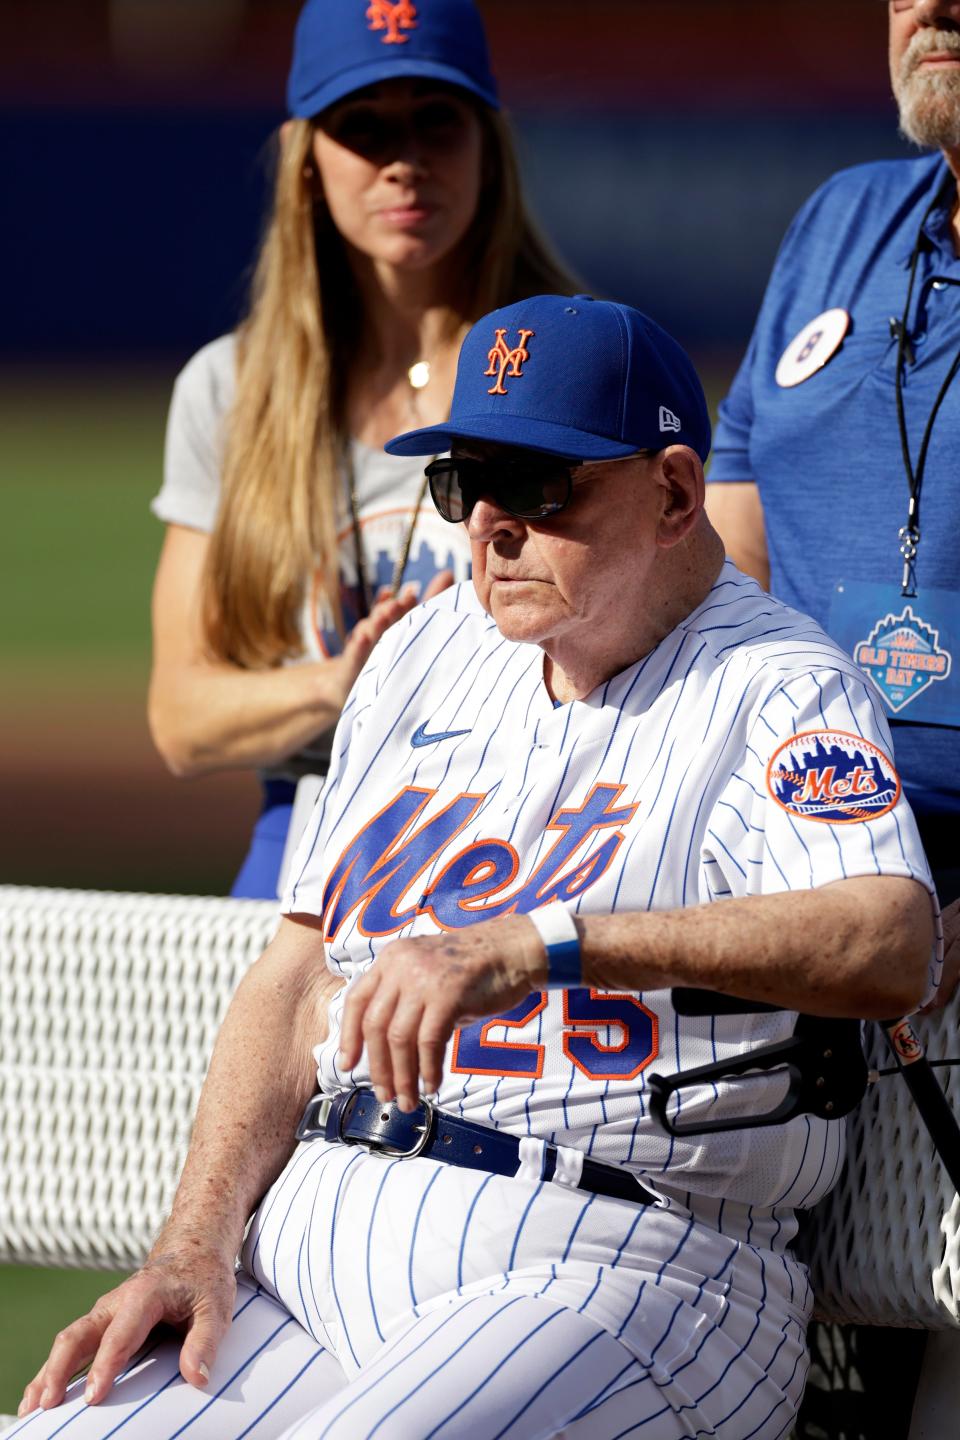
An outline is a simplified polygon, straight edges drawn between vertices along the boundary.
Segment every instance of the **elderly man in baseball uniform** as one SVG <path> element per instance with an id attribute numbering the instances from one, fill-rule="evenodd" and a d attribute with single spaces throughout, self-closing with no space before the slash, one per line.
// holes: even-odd
<path id="1" fill-rule="evenodd" d="M 936 983 L 936 918 L 928 871 L 895 769 L 881 703 L 861 673 L 812 621 L 771 599 L 729 562 L 701 507 L 710 428 L 699 382 L 681 347 L 641 313 L 613 303 L 543 295 L 482 319 L 464 341 L 450 423 L 392 441 L 396 453 L 438 455 L 426 469 L 439 513 L 469 530 L 474 579 L 416 610 L 379 643 L 342 715 L 329 779 L 298 851 L 278 936 L 239 989 L 218 1042 L 175 1207 L 147 1266 L 63 1333 L 24 1399 L 24 1435 L 229 1437 L 512 1437 L 771 1440 L 788 1432 L 804 1385 L 810 1290 L 790 1251 L 797 1213 L 828 1191 L 843 1160 L 842 1124 L 805 1116 L 774 1128 L 671 1140 L 650 1119 L 648 1076 L 739 1054 L 790 1033 L 798 1009 L 826 1016 L 892 1016 L 920 1004 Z M 684 1019 L 670 1003 L 673 985 L 702 987 L 784 1007 L 771 1013 Z M 684 1098 L 686 1121 L 723 1111 L 724 1085 Z M 164 1318 L 186 1332 L 182 1340 L 149 1338 Z M 89 1374 L 61 1408 L 70 1374 L 90 1362 Z"/>

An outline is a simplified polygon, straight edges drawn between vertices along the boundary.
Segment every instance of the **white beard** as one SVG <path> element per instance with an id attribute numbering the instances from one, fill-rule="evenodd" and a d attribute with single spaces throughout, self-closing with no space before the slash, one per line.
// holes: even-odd
<path id="1" fill-rule="evenodd" d="M 904 57 L 899 72 L 893 79 L 894 92 L 899 106 L 900 128 L 905 137 L 921 147 L 952 149 L 960 148 L 960 69 L 933 73 L 919 66 L 918 61 L 923 55 L 935 51 L 949 50 L 960 58 L 960 36 L 953 33 L 917 32 Z"/>

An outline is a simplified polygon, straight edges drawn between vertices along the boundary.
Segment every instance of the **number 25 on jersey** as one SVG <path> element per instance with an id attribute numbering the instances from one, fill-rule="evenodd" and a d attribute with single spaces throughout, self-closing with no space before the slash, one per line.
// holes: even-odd
<path id="1" fill-rule="evenodd" d="M 579 988 L 563 992 L 564 1022 L 562 1045 L 564 1055 L 588 1078 L 600 1081 L 633 1079 L 654 1059 L 658 1051 L 658 1018 L 633 995 Z M 538 1079 L 543 1075 L 546 1046 L 539 1042 L 510 1039 L 492 1040 L 491 1031 L 506 1029 L 508 1033 L 525 1031 L 548 1006 L 548 992 L 535 992 L 504 1015 L 455 1031 L 451 1070 L 455 1072 Z"/>

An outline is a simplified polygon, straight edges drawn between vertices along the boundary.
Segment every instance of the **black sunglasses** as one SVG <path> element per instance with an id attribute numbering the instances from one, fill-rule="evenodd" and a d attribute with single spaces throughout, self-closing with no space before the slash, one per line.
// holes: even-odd
<path id="1" fill-rule="evenodd" d="M 459 523 L 469 518 L 478 500 L 487 496 L 501 509 L 517 517 L 533 520 L 549 517 L 564 509 L 569 504 L 573 490 L 573 471 L 584 463 L 575 459 L 545 455 L 530 454 L 520 457 L 505 457 L 488 460 L 446 457 L 434 461 L 425 468 L 431 495 L 438 513 L 448 522 Z"/>

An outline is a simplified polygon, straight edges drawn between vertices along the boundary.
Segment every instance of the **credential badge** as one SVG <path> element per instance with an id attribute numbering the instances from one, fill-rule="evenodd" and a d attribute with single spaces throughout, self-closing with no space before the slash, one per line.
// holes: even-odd
<path id="1" fill-rule="evenodd" d="M 945 679 L 951 674 L 952 654 L 939 646 L 939 632 L 915 614 L 908 603 L 899 615 L 888 614 L 876 624 L 867 639 L 857 644 L 853 652 L 856 663 L 870 676 L 881 691 L 890 709 L 895 713 L 901 711 L 934 683 Z"/>

